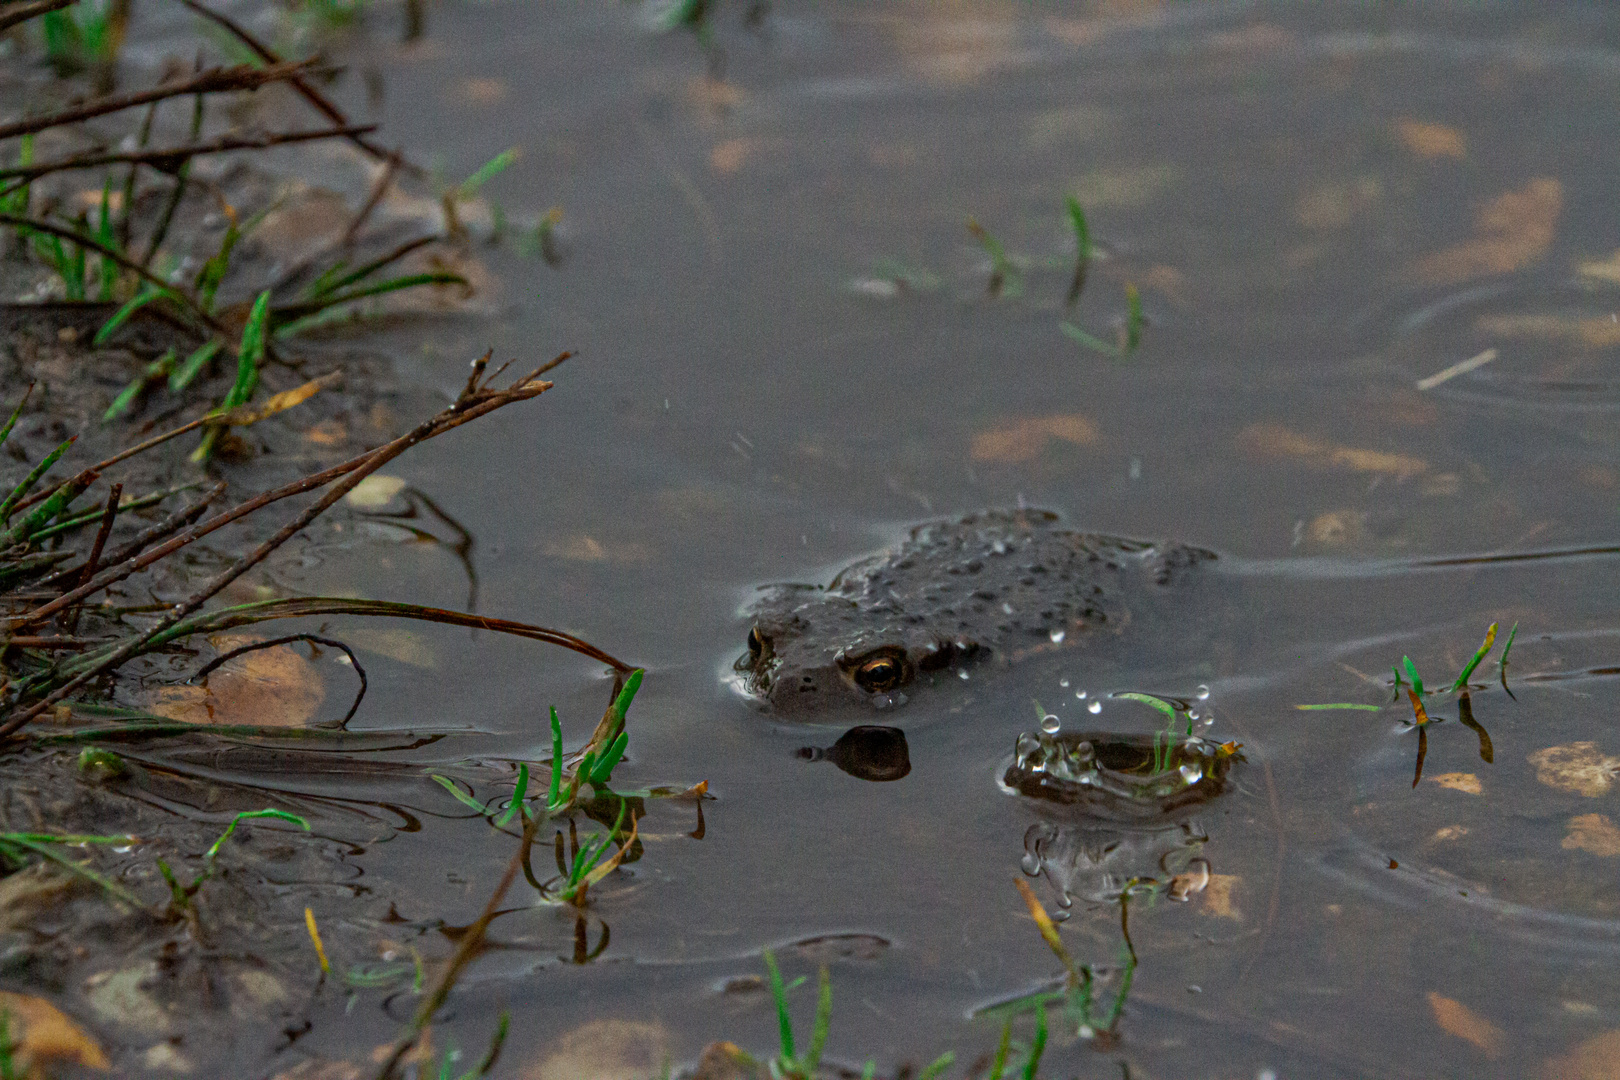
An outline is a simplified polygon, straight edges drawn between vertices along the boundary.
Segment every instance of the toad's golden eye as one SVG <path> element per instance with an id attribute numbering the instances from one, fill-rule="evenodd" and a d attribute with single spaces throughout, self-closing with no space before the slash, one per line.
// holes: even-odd
<path id="1" fill-rule="evenodd" d="M 875 693 L 889 691 L 900 685 L 904 678 L 904 666 L 898 658 L 888 655 L 879 655 L 866 661 L 859 666 L 854 673 L 855 680 L 862 688 Z"/>
<path id="2" fill-rule="evenodd" d="M 762 652 L 764 647 L 762 638 L 757 627 L 751 628 L 747 636 L 747 646 L 750 652 L 753 656 L 758 657 Z"/>

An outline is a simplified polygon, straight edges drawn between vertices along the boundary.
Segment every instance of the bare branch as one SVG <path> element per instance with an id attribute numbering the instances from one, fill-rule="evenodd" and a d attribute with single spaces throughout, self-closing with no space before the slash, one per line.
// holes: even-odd
<path id="1" fill-rule="evenodd" d="M 376 124 L 241 136 L 225 136 L 206 142 L 125 152 L 95 151 L 50 162 L 0 169 L 0 177 L 25 183 L 51 173 L 123 163 L 148 165 L 163 173 L 174 174 L 185 161 L 193 157 L 239 150 L 266 149 L 278 145 L 368 133 L 376 129 Z M 0 198 L 16 189 L 14 185 L 0 193 Z"/>
<path id="2" fill-rule="evenodd" d="M 290 80 L 298 83 L 300 72 L 311 67 L 314 60 L 272 64 L 262 69 L 245 65 L 208 69 L 185 81 L 165 83 L 148 90 L 101 98 L 66 110 L 0 126 L 0 141 L 124 110 L 135 106 L 178 96 L 254 89 L 269 83 Z M 338 118 L 337 123 L 346 125 L 348 121 Z"/>

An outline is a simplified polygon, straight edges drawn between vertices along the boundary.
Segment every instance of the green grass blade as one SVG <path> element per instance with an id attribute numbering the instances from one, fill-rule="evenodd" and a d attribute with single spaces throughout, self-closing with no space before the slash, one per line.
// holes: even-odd
<path id="1" fill-rule="evenodd" d="M 130 411 L 141 395 L 154 383 L 170 375 L 175 365 L 177 355 L 174 349 L 170 347 L 158 360 L 151 363 L 117 395 L 102 417 L 102 423 L 108 423 Z"/>
<path id="2" fill-rule="evenodd" d="M 554 706 L 550 709 L 550 720 L 552 735 L 552 750 L 551 773 L 548 791 L 548 810 L 555 809 L 558 805 L 560 795 L 563 766 L 563 754 L 562 731 L 557 712 Z"/>
<path id="3" fill-rule="evenodd" d="M 1048 1036 L 1045 1005 L 1043 1001 L 1036 1004 L 1036 1031 L 1022 1075 L 1024 1080 L 1035 1080 L 1037 1069 L 1045 1048 Z"/>
<path id="4" fill-rule="evenodd" d="M 32 540 L 44 527 L 61 514 L 88 488 L 95 478 L 95 474 L 81 474 L 67 481 L 16 525 L 10 528 L 0 539 L 0 547 Z"/>
<path id="5" fill-rule="evenodd" d="M 486 814 L 486 809 L 484 805 L 462 792 L 456 784 L 449 778 L 439 774 L 430 774 L 430 778 L 441 785 L 457 800 L 482 815 Z"/>
<path id="6" fill-rule="evenodd" d="M 1154 695 L 1135 692 L 1120 692 L 1110 695 L 1114 698 L 1137 701 L 1149 705 L 1163 714 L 1170 723 L 1176 719 L 1177 710 L 1173 704 Z"/>
<path id="7" fill-rule="evenodd" d="M 457 197 L 464 199 L 471 198 L 488 181 L 511 166 L 518 158 L 518 148 L 512 147 L 498 154 L 483 165 L 460 184 L 456 190 Z"/>
<path id="8" fill-rule="evenodd" d="M 786 995 L 779 967 L 772 951 L 768 949 L 763 951 L 763 958 L 768 971 L 770 987 L 778 1015 L 781 1052 L 782 1058 L 790 1061 L 796 1057 L 794 1038 L 791 1021 L 787 1006 Z"/>
<path id="9" fill-rule="evenodd" d="M 1010 1050 L 1012 1019 L 1009 1015 L 1005 1020 L 1001 1036 L 994 1057 L 989 1075 L 989 1080 L 1002 1080 Z"/>
<path id="10" fill-rule="evenodd" d="M 4 834 L 1 838 L 5 844 L 25 849 L 51 862 L 72 874 L 93 883 L 110 894 L 138 909 L 144 907 L 142 901 L 130 891 L 101 874 L 73 861 L 54 848 L 50 842 L 42 842 L 27 838 L 27 834 Z M 58 838 L 52 837 L 54 843 Z"/>
<path id="11" fill-rule="evenodd" d="M 1408 679 L 1414 691 L 1421 697 L 1425 692 L 1422 680 L 1409 656 L 1403 656 L 1403 665 Z"/>
<path id="12" fill-rule="evenodd" d="M 631 705 L 643 681 L 645 673 L 644 669 L 637 668 L 630 673 L 623 687 L 614 702 L 613 709 L 619 726 L 624 723 Z"/>
<path id="13" fill-rule="evenodd" d="M 824 963 L 819 970 L 818 1003 L 812 1033 L 812 1042 L 805 1058 L 802 1063 L 804 1074 L 808 1077 L 815 1077 L 825 1046 L 830 1028 L 830 1018 L 832 1006 L 832 994 L 829 969 Z"/>
<path id="14" fill-rule="evenodd" d="M 223 343 L 217 339 L 212 339 L 195 350 L 180 364 L 170 376 L 168 385 L 171 392 L 177 394 L 185 390 L 200 374 L 222 349 Z"/>
<path id="15" fill-rule="evenodd" d="M 594 787 L 603 787 L 610 782 L 612 772 L 625 753 L 628 742 L 628 732 L 621 731 L 599 761 L 594 763 L 587 779 Z"/>
<path id="16" fill-rule="evenodd" d="M 1356 710 L 1377 712 L 1382 710 L 1383 706 L 1360 703 L 1321 703 L 1317 704 L 1295 704 L 1296 710 L 1305 711 L 1336 710 Z"/>
<path id="17" fill-rule="evenodd" d="M 272 808 L 266 808 L 261 810 L 238 812 L 222 834 L 204 855 L 205 860 L 212 861 L 225 842 L 232 834 L 239 823 L 244 820 L 271 818 L 285 821 L 298 825 L 306 832 L 311 831 L 311 827 L 306 819 L 290 812 Z"/>
<path id="18" fill-rule="evenodd" d="M 518 781 L 509 807 L 497 822 L 499 826 L 506 826 L 520 810 L 525 797 L 529 778 L 528 764 L 520 764 Z"/>
<path id="19" fill-rule="evenodd" d="M 1120 349 L 1115 345 L 1104 341 L 1083 330 L 1074 324 L 1064 320 L 1059 325 L 1061 331 L 1073 340 L 1086 347 L 1105 355 L 1118 358 L 1122 355 Z"/>
<path id="20" fill-rule="evenodd" d="M 14 409 L 3 428 L 0 428 L 0 445 L 4 444 L 18 421 L 32 390 L 32 384 L 25 393 Z"/>
<path id="21" fill-rule="evenodd" d="M 99 347 L 105 344 L 119 328 L 144 306 L 159 299 L 168 299 L 178 303 L 178 299 L 172 291 L 145 287 L 137 295 L 127 302 L 97 331 L 92 340 L 94 345 Z"/>
<path id="22" fill-rule="evenodd" d="M 1513 696 L 1508 687 L 1506 674 L 1508 666 L 1508 656 L 1516 636 L 1518 624 L 1516 620 L 1511 629 L 1504 647 L 1504 651 L 1499 659 L 1499 669 L 1501 685 L 1506 693 Z"/>
<path id="23" fill-rule="evenodd" d="M 1494 621 L 1488 628 L 1482 643 L 1479 648 L 1451 686 L 1451 692 L 1457 692 L 1465 687 L 1469 678 L 1491 649 L 1497 634 L 1498 624 Z"/>
<path id="24" fill-rule="evenodd" d="M 0 504 L 0 524 L 8 521 L 15 506 L 34 486 L 39 480 L 63 455 L 76 440 L 77 436 L 73 436 L 57 447 L 40 462 L 12 491 Z"/>
<path id="25" fill-rule="evenodd" d="M 1143 327 L 1145 323 L 1139 290 L 1134 284 L 1127 283 L 1125 287 L 1127 303 L 1126 337 L 1120 352 L 1122 357 L 1131 355 L 1140 345 Z"/>
<path id="26" fill-rule="evenodd" d="M 232 253 L 242 233 L 234 220 L 228 226 L 216 255 L 209 258 L 199 272 L 195 281 L 200 307 L 207 312 L 212 312 L 217 292 L 228 270 Z"/>
<path id="27" fill-rule="evenodd" d="M 937 1058 L 919 1073 L 917 1080 L 934 1080 L 955 1061 L 955 1054 L 951 1051 L 946 1051 Z"/>
<path id="28" fill-rule="evenodd" d="M 1077 258 L 1081 263 L 1091 259 L 1092 249 L 1088 223 L 1083 208 L 1074 195 L 1067 195 L 1066 204 L 1072 228 L 1077 238 Z"/>

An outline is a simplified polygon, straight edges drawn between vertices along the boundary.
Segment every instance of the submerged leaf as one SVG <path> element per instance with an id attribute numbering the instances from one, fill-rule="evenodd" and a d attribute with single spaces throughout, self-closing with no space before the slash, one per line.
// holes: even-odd
<path id="1" fill-rule="evenodd" d="M 76 1023 L 53 1005 L 38 997 L 14 992 L 0 992 L 0 1016 L 5 1022 L 3 1037 L 11 1047 L 9 1054 L 10 1075 L 21 1077 L 35 1077 L 54 1073 L 59 1065 L 75 1065 L 103 1071 L 110 1069 L 111 1065 L 95 1039 Z"/>
<path id="2" fill-rule="evenodd" d="M 1505 1034 L 1501 1029 L 1459 1002 L 1432 991 L 1426 995 L 1436 1022 L 1447 1033 L 1471 1043 L 1488 1057 L 1493 1059 L 1500 1056 L 1504 1048 Z"/>

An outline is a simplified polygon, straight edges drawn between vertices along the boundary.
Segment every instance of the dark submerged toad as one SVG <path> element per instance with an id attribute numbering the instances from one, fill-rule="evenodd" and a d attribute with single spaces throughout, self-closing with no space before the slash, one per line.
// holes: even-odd
<path id="1" fill-rule="evenodd" d="M 1042 510 L 993 511 L 917 526 L 899 547 L 845 567 L 827 586 L 776 584 L 751 606 L 747 650 L 734 664 L 742 689 L 775 712 L 801 715 L 859 703 L 884 708 L 903 703 L 920 686 L 990 660 L 1011 661 L 1031 650 L 1076 643 L 1083 635 L 1125 625 L 1135 604 L 1182 579 L 1214 554 L 1175 543 L 1158 543 L 1080 532 L 1062 527 L 1057 514 Z"/>

